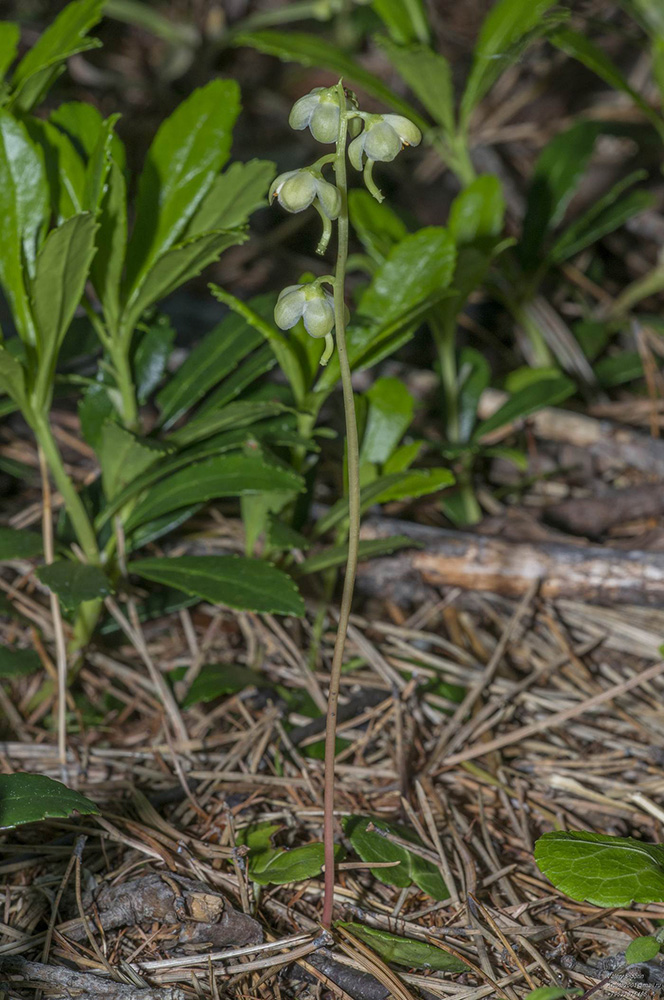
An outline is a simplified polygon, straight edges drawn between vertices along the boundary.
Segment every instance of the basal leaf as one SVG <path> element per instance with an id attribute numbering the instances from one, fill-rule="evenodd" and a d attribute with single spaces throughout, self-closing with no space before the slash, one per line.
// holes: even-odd
<path id="1" fill-rule="evenodd" d="M 655 958 L 660 952 L 660 943 L 655 936 L 642 936 L 636 938 L 631 941 L 625 952 L 625 961 L 627 965 L 638 963 L 648 962 Z"/>
<path id="2" fill-rule="evenodd" d="M 372 874 L 386 884 L 404 888 L 415 882 L 420 888 L 435 899 L 442 900 L 449 898 L 449 893 L 436 866 L 428 861 L 389 839 L 389 835 L 396 836 L 421 847 L 419 839 L 409 828 L 396 825 L 375 817 L 352 815 L 344 819 L 344 829 L 353 847 L 362 860 L 368 863 L 375 862 L 400 862 L 397 866 L 372 869 Z M 367 829 L 370 825 L 375 829 Z"/>
<path id="3" fill-rule="evenodd" d="M 98 814 L 99 810 L 93 802 L 78 792 L 44 775 L 18 772 L 13 774 L 0 774 L 0 829 L 11 829 L 25 824 L 53 818 L 65 818 L 75 812 L 85 815 Z"/>
<path id="4" fill-rule="evenodd" d="M 189 223 L 186 232 L 187 236 L 212 229 L 230 229 L 243 226 L 254 211 L 267 205 L 267 193 L 269 186 L 277 171 L 274 162 L 255 159 L 245 163 L 233 162 L 226 171 L 215 179 L 212 186 Z"/>
<path id="5" fill-rule="evenodd" d="M 277 884 L 286 884 L 312 878 L 320 874 L 324 861 L 324 848 L 322 843 L 312 843 L 292 850 L 278 848 L 263 851 L 250 857 L 249 868 L 249 878 L 260 885 Z M 335 845 L 335 857 L 339 857 L 342 852 L 340 845 Z"/>
<path id="6" fill-rule="evenodd" d="M 37 653 L 30 649 L 23 649 L 7 646 L 0 646 L 0 679 L 31 675 L 43 669 L 41 661 Z"/>
<path id="7" fill-rule="evenodd" d="M 226 556 L 190 556 L 145 559 L 130 563 L 130 571 L 144 578 L 185 592 L 206 601 L 240 610 L 301 616 L 304 612 L 304 603 L 293 581 L 284 573 L 262 560 L 230 555 Z"/>
<path id="8" fill-rule="evenodd" d="M 162 459 L 165 454 L 164 446 L 141 439 L 116 423 L 110 421 L 105 423 L 101 431 L 97 452 L 102 472 L 102 482 L 105 495 L 110 501 L 137 477 Z"/>
<path id="9" fill-rule="evenodd" d="M 41 536 L 37 533 L 24 529 L 17 529 L 0 526 L 0 561 L 16 559 L 28 559 L 42 555 L 43 545 Z"/>
<path id="10" fill-rule="evenodd" d="M 368 402 L 368 414 L 360 451 L 360 461 L 379 464 L 386 462 L 412 422 L 414 411 L 414 399 L 400 379 L 383 377 L 376 380 L 369 390 L 364 394 Z"/>
<path id="11" fill-rule="evenodd" d="M 398 44 L 386 38 L 378 38 L 379 43 L 398 72 L 437 124 L 451 137 L 455 131 L 454 91 L 450 64 L 443 55 L 434 51 L 427 44 Z"/>
<path id="12" fill-rule="evenodd" d="M 491 432 L 513 421 L 527 416 L 545 406 L 552 406 L 557 405 L 574 393 L 576 387 L 572 381 L 564 376 L 542 379 L 516 392 L 491 416 L 479 423 L 475 428 L 473 435 L 473 440 L 479 440 Z"/>
<path id="13" fill-rule="evenodd" d="M 217 663 L 204 665 L 192 683 L 182 703 L 182 707 L 186 708 L 199 703 L 208 703 L 223 695 L 234 694 L 247 688 L 266 686 L 268 683 L 263 675 L 246 667 L 234 664 Z"/>
<path id="14" fill-rule="evenodd" d="M 59 560 L 37 569 L 37 577 L 57 595 L 64 609 L 68 611 L 77 610 L 82 603 L 110 595 L 112 590 L 108 577 L 101 569 L 95 566 L 67 560 Z"/>
<path id="15" fill-rule="evenodd" d="M 556 887 L 573 899 L 601 906 L 629 906 L 634 903 L 664 902 L 664 846 L 648 844 L 634 839 L 576 831 L 547 833 L 535 843 L 535 859 L 541 871 Z"/>
<path id="16" fill-rule="evenodd" d="M 398 936 L 389 932 L 362 924 L 350 922 L 341 922 L 341 926 L 346 928 L 355 936 L 366 943 L 385 961 L 411 968 L 432 970 L 451 973 L 459 973 L 468 971 L 468 965 L 442 949 L 420 940 Z"/>

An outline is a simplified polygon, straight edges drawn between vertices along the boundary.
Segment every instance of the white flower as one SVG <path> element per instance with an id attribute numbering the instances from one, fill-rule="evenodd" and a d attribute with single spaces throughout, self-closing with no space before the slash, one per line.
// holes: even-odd
<path id="1" fill-rule="evenodd" d="M 276 197 L 283 208 L 292 213 L 297 213 L 311 206 L 316 198 L 323 213 L 330 219 L 336 219 L 341 209 L 341 194 L 336 186 L 326 181 L 320 173 L 305 169 L 299 169 L 286 172 L 278 176 L 271 186 L 269 196 L 271 200 Z"/>
<path id="2" fill-rule="evenodd" d="M 289 125 L 296 130 L 302 130 L 309 127 L 314 138 L 323 143 L 332 143 L 336 141 L 338 136 L 340 111 L 337 87 L 325 88 L 318 87 L 313 89 L 310 93 L 299 99 L 292 108 L 289 118 Z M 353 107 L 347 100 L 347 107 Z"/>
<path id="3" fill-rule="evenodd" d="M 364 129 L 360 135 L 351 142 L 348 152 L 349 158 L 354 167 L 360 171 L 363 167 L 363 157 L 366 156 L 368 160 L 389 162 L 394 159 L 405 145 L 418 146 L 422 137 L 419 128 L 404 116 L 392 114 L 366 116 Z"/>
<path id="4" fill-rule="evenodd" d="M 303 319 L 304 325 L 308 333 L 315 338 L 327 337 L 334 329 L 334 309 L 332 296 L 315 283 L 310 284 L 287 286 L 279 295 L 274 312 L 275 322 L 280 329 L 287 330 L 295 326 L 299 320 Z"/>

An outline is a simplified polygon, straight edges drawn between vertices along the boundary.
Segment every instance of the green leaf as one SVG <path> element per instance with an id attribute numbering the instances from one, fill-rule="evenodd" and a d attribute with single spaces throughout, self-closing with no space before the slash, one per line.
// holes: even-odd
<path id="1" fill-rule="evenodd" d="M 82 603 L 110 595 L 112 591 L 109 579 L 101 569 L 92 565 L 66 560 L 59 560 L 38 569 L 37 576 L 49 589 L 57 595 L 65 611 L 76 611 Z"/>
<path id="2" fill-rule="evenodd" d="M 655 958 L 660 952 L 660 943 L 655 936 L 642 936 L 636 938 L 631 941 L 625 952 L 625 961 L 627 965 L 644 962 L 648 962 Z"/>
<path id="3" fill-rule="evenodd" d="M 390 110 L 406 116 L 423 130 L 427 130 L 427 123 L 408 102 L 399 97 L 378 78 L 366 70 L 339 48 L 314 35 L 294 32 L 257 31 L 239 33 L 233 41 L 236 46 L 248 46 L 266 54 L 274 56 L 285 62 L 295 62 L 301 65 L 329 71 L 337 78 L 342 77 L 347 85 L 355 85 L 385 104 Z"/>
<path id="4" fill-rule="evenodd" d="M 12 398 L 17 405 L 23 407 L 26 398 L 25 385 L 25 372 L 21 363 L 6 349 L 0 344 L 0 389 Z"/>
<path id="5" fill-rule="evenodd" d="M 78 101 L 71 101 L 60 104 L 49 116 L 49 121 L 65 134 L 75 146 L 83 160 L 87 163 L 97 145 L 103 124 L 103 118 L 98 109 L 88 102 Z"/>
<path id="6" fill-rule="evenodd" d="M 347 928 L 353 935 L 366 943 L 385 961 L 411 968 L 432 970 L 451 973 L 467 972 L 470 966 L 434 945 L 416 939 L 401 937 L 386 931 L 362 924 L 342 921 L 339 926 Z"/>
<path id="7" fill-rule="evenodd" d="M 473 63 L 461 102 L 460 117 L 462 128 L 467 128 L 472 111 L 507 67 L 517 60 L 532 33 L 542 34 L 546 29 L 545 16 L 556 0 L 497 0 L 490 9 L 482 24 L 474 52 Z"/>
<path id="8" fill-rule="evenodd" d="M 181 428 L 169 435 L 168 441 L 180 447 L 187 447 L 227 429 L 239 430 L 244 427 L 248 427 L 268 418 L 284 412 L 285 408 L 280 402 L 267 400 L 249 400 L 234 401 L 216 411 L 208 411 L 190 420 Z"/>
<path id="9" fill-rule="evenodd" d="M 78 405 L 78 412 L 81 425 L 81 430 L 84 440 L 96 451 L 99 446 L 102 430 L 107 421 L 116 416 L 117 412 L 108 391 L 108 387 L 103 382 L 94 382 L 88 386 Z"/>
<path id="10" fill-rule="evenodd" d="M 387 258 L 377 271 L 371 283 L 360 299 L 358 313 L 379 323 L 384 323 L 426 300 L 430 295 L 448 286 L 453 275 L 456 252 L 453 239 L 448 231 L 441 227 L 426 227 L 413 234 L 407 236 L 391 250 Z"/>
<path id="11" fill-rule="evenodd" d="M 186 708 L 199 703 L 207 703 L 225 695 L 236 693 L 250 687 L 270 686 L 263 675 L 246 667 L 234 664 L 219 663 L 204 665 L 192 683 L 182 703 L 182 707 Z"/>
<path id="12" fill-rule="evenodd" d="M 159 314 L 142 335 L 134 353 L 133 366 L 135 374 L 136 392 L 139 403 L 145 403 L 161 381 L 166 371 L 167 363 L 171 353 L 176 333 L 167 316 Z"/>
<path id="13" fill-rule="evenodd" d="M 239 89 L 236 81 L 216 79 L 189 95 L 160 127 L 147 155 L 144 169 L 140 178 L 136 207 L 137 224 L 132 235 L 127 254 L 127 288 L 135 290 L 158 257 L 178 242 L 189 222 L 229 156 L 232 137 L 232 129 L 240 109 Z"/>
<path id="14" fill-rule="evenodd" d="M 293 569 L 297 576 L 306 575 L 344 565 L 347 559 L 348 549 L 347 545 L 340 545 L 324 549 L 308 557 Z M 420 544 L 403 535 L 396 535 L 381 539 L 365 539 L 360 541 L 358 557 L 360 562 L 377 557 L 391 554 L 404 548 L 421 548 Z"/>
<path id="15" fill-rule="evenodd" d="M 497 177 L 490 175 L 480 175 L 466 187 L 454 200 L 451 206 L 448 223 L 449 232 L 457 246 L 466 245 L 480 241 L 495 239 L 502 232 L 505 209 L 505 202 L 500 182 Z"/>
<path id="16" fill-rule="evenodd" d="M 320 874 L 324 861 L 324 847 L 322 843 L 313 843 L 290 850 L 278 848 L 266 850 L 254 855 L 250 855 L 249 876 L 251 880 L 261 885 L 276 884 L 282 885 L 312 878 Z M 341 845 L 335 845 L 335 857 L 339 857 L 342 853 Z"/>
<path id="17" fill-rule="evenodd" d="M 385 884 L 404 888 L 410 886 L 413 882 L 435 899 L 444 900 L 449 898 L 449 893 L 436 866 L 401 846 L 389 840 L 383 834 L 387 833 L 420 846 L 421 842 L 414 832 L 408 828 L 389 823 L 381 818 L 353 815 L 343 818 L 344 829 L 354 849 L 365 863 L 398 861 L 400 865 L 388 868 L 371 868 L 373 876 Z M 375 830 L 366 829 L 371 823 Z"/>
<path id="18" fill-rule="evenodd" d="M 8 678 L 26 676 L 33 674 L 43 669 L 40 658 L 34 650 L 17 648 L 5 646 L 0 646 L 0 678 Z"/>
<path id="19" fill-rule="evenodd" d="M 24 126 L 16 120 L 4 109 L 0 109 L 0 215 L 2 219 L 2 240 L 0 244 L 0 279 L 12 310 L 18 333 L 25 342 L 34 344 L 35 338 L 33 322 L 30 312 L 24 274 L 24 261 L 29 275 L 34 274 L 35 260 L 49 212 L 49 199 L 42 153 L 30 140 Z"/>
<path id="20" fill-rule="evenodd" d="M 451 471 L 445 468 L 412 469 L 392 476 L 381 477 L 375 482 L 376 492 L 371 502 L 379 504 L 402 500 L 412 500 L 436 492 L 453 484 L 455 480 Z"/>
<path id="21" fill-rule="evenodd" d="M 594 364 L 594 372 L 599 384 L 605 388 L 614 387 L 644 376 L 643 361 L 638 351 L 630 352 L 625 351 L 613 356 L 605 357 Z"/>
<path id="22" fill-rule="evenodd" d="M 164 457 L 164 448 L 157 442 L 142 440 L 116 423 L 110 421 L 105 423 L 101 431 L 97 452 L 102 472 L 102 483 L 105 496 L 110 500 L 114 498 L 137 477 Z"/>
<path id="23" fill-rule="evenodd" d="M 244 225 L 254 211 L 267 205 L 267 192 L 270 184 L 276 173 L 275 163 L 254 159 L 247 163 L 235 162 L 222 174 L 214 179 L 212 186 L 189 223 L 186 233 L 187 236 L 212 229 L 231 229 Z"/>
<path id="24" fill-rule="evenodd" d="M 425 443 L 423 440 L 414 440 L 404 444 L 395 450 L 384 464 L 382 472 L 386 475 L 407 471 L 419 455 Z"/>
<path id="25" fill-rule="evenodd" d="M 197 417 L 201 416 L 211 410 L 218 410 L 226 407 L 229 402 L 233 400 L 263 375 L 274 367 L 276 363 L 276 358 L 269 344 L 263 344 L 259 349 L 255 351 L 244 361 L 239 364 L 233 374 L 225 378 L 216 390 L 209 394 L 197 410 Z"/>
<path id="26" fill-rule="evenodd" d="M 5 76 L 12 64 L 16 56 L 20 39 L 20 28 L 17 23 L 3 20 L 0 24 L 0 78 Z"/>
<path id="27" fill-rule="evenodd" d="M 281 829 L 281 825 L 272 823 L 269 821 L 264 821 L 258 823 L 252 824 L 237 831 L 236 836 L 236 845 L 248 847 L 251 851 L 256 853 L 272 849 L 272 842 L 271 838 Z"/>
<path id="28" fill-rule="evenodd" d="M 17 66 L 11 81 L 15 93 L 14 102 L 22 113 L 30 111 L 42 98 L 53 82 L 62 71 L 66 60 L 73 55 L 97 47 L 101 43 L 85 36 L 102 17 L 103 0 L 74 0 L 63 9 Z"/>
<path id="29" fill-rule="evenodd" d="M 553 987 L 548 987 L 540 987 L 532 991 L 527 994 L 525 1000 L 565 1000 L 569 997 L 577 997 L 582 994 L 582 990 L 578 989 L 566 989 L 555 986 Z"/>
<path id="30" fill-rule="evenodd" d="M 0 561 L 4 561 L 16 559 L 28 559 L 42 555 L 43 543 L 40 535 L 25 529 L 19 530 L 7 527 L 0 526 Z"/>
<path id="31" fill-rule="evenodd" d="M 241 317 L 231 314 L 213 329 L 190 353 L 184 362 L 167 384 L 157 395 L 157 404 L 161 412 L 161 424 L 166 427 L 173 423 L 181 414 L 194 405 L 214 386 L 234 370 L 243 359 L 262 342 L 261 335 L 247 324 Z"/>
<path id="32" fill-rule="evenodd" d="M 84 210 L 85 166 L 69 137 L 48 121 L 35 118 L 27 118 L 25 125 L 32 140 L 42 151 L 51 200 L 51 208 L 58 224 Z"/>
<path id="33" fill-rule="evenodd" d="M 151 489 L 130 515 L 125 528 L 128 532 L 140 524 L 182 507 L 223 497 L 238 496 L 248 493 L 277 492 L 301 492 L 304 488 L 303 481 L 295 472 L 266 463 L 261 456 L 237 455 L 224 455 L 199 462 L 171 475 Z"/>
<path id="34" fill-rule="evenodd" d="M 398 72 L 437 124 L 441 126 L 448 136 L 453 136 L 455 132 L 454 91 L 450 64 L 442 54 L 435 52 L 427 45 L 406 45 L 398 44 L 386 38 L 378 38 L 379 43 Z"/>
<path id="35" fill-rule="evenodd" d="M 133 329 L 141 314 L 151 305 L 170 294 L 187 281 L 201 273 L 209 264 L 217 260 L 223 251 L 229 247 L 243 243 L 246 239 L 246 234 L 240 230 L 205 232 L 189 240 L 173 246 L 151 264 L 149 271 L 135 288 L 123 312 L 122 321 L 125 328 L 129 330 Z"/>
<path id="36" fill-rule="evenodd" d="M 113 142 L 115 138 L 114 127 L 120 117 L 119 113 L 115 114 L 103 121 L 98 137 L 97 142 L 92 150 L 86 169 L 86 179 L 84 195 L 84 205 L 85 209 L 97 215 L 106 192 L 106 181 L 112 162 Z"/>
<path id="37" fill-rule="evenodd" d="M 106 318 L 111 330 L 116 330 L 120 315 L 120 292 L 127 237 L 126 185 L 123 173 L 116 160 L 112 158 L 107 175 L 105 192 L 102 198 L 98 217 L 97 250 L 91 269 L 91 278 L 96 292 L 102 304 Z"/>
<path id="38" fill-rule="evenodd" d="M 79 793 L 44 775 L 18 772 L 14 774 L 0 774 L 0 829 L 11 829 L 25 824 L 53 818 L 65 818 L 76 812 L 84 815 L 99 814 L 99 810 L 93 802 Z"/>
<path id="39" fill-rule="evenodd" d="M 575 831 L 546 833 L 535 844 L 535 859 L 541 871 L 558 889 L 577 901 L 587 901 L 595 905 L 617 907 L 629 906 L 633 903 L 664 902 L 664 846 L 648 844 L 629 838 Z"/>
<path id="40" fill-rule="evenodd" d="M 414 410 L 414 400 L 407 388 L 398 378 L 379 378 L 364 395 L 369 404 L 367 420 L 360 451 L 360 462 L 382 464 L 387 461 L 412 422 Z"/>
<path id="41" fill-rule="evenodd" d="M 373 9 L 388 29 L 393 39 L 400 44 L 405 44 L 416 41 L 427 42 L 430 34 L 426 10 L 423 0 L 373 0 L 371 5 Z"/>
<path id="42" fill-rule="evenodd" d="M 479 440 L 491 432 L 508 424 L 515 420 L 525 417 L 544 407 L 557 405 L 574 393 L 576 387 L 570 379 L 563 376 L 556 378 L 545 378 L 534 383 L 513 394 L 494 414 L 477 425 L 472 436 L 472 440 Z"/>
<path id="43" fill-rule="evenodd" d="M 291 578 L 265 561 L 232 555 L 228 556 L 195 556 L 146 559 L 130 563 L 130 571 L 142 577 L 188 593 L 211 603 L 248 611 L 302 616 L 304 612 L 304 602 Z"/>
<path id="44" fill-rule="evenodd" d="M 477 416 L 479 401 L 483 392 L 488 388 L 491 378 L 491 368 L 484 355 L 472 348 L 464 348 L 460 354 L 458 362 L 458 386 L 457 390 L 458 432 L 458 438 L 461 443 L 466 443 L 471 439 Z"/>
<path id="45" fill-rule="evenodd" d="M 63 339 L 83 294 L 93 255 L 96 224 L 93 216 L 87 212 L 68 219 L 49 234 L 37 258 L 35 277 L 32 288 L 32 304 L 37 330 L 37 341 L 40 363 L 51 369 L 54 365 Z"/>
<path id="46" fill-rule="evenodd" d="M 408 231 L 405 224 L 385 202 L 379 203 L 366 189 L 354 188 L 348 192 L 348 204 L 350 219 L 355 232 L 367 252 L 377 264 L 382 264 L 392 248 L 406 236 Z"/>

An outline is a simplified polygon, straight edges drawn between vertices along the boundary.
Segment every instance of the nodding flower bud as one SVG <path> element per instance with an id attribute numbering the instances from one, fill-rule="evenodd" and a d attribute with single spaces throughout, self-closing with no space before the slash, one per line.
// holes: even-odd
<path id="1" fill-rule="evenodd" d="M 417 146 L 422 138 L 419 128 L 404 116 L 393 114 L 383 115 L 366 115 L 365 126 L 361 134 L 351 142 L 348 151 L 349 158 L 355 169 L 362 170 L 364 156 L 371 161 L 381 161 L 388 162 L 394 159 L 405 145 Z"/>
<path id="2" fill-rule="evenodd" d="M 301 318 L 308 334 L 315 338 L 329 337 L 334 327 L 334 312 L 333 297 L 322 289 L 318 283 L 314 282 L 310 284 L 287 286 L 279 295 L 274 312 L 275 322 L 280 329 L 287 330 L 295 326 Z"/>
<path id="3" fill-rule="evenodd" d="M 341 209 L 341 194 L 336 186 L 324 180 L 320 172 L 305 168 L 283 173 L 276 178 L 270 189 L 270 200 L 276 198 L 281 206 L 288 212 L 297 213 L 307 209 L 317 199 L 316 206 L 329 219 L 336 219 Z"/>
<path id="4" fill-rule="evenodd" d="M 308 94 L 298 100 L 292 108 L 289 118 L 289 125 L 296 130 L 302 130 L 308 127 L 314 138 L 323 143 L 332 143 L 336 141 L 338 136 L 340 115 L 339 106 L 339 96 L 337 87 L 323 88 L 319 87 L 314 89 Z M 346 105 L 349 110 L 354 108 L 353 102 L 347 98 Z"/>

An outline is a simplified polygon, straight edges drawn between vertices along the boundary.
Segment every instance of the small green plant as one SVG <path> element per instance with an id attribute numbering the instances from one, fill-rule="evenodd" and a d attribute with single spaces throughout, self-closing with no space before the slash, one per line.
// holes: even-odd
<path id="1" fill-rule="evenodd" d="M 22 773 L 0 775 L 0 831 L 43 820 L 65 818 L 75 812 L 84 815 L 98 814 L 99 810 L 91 800 L 61 783 L 43 775 Z"/>

